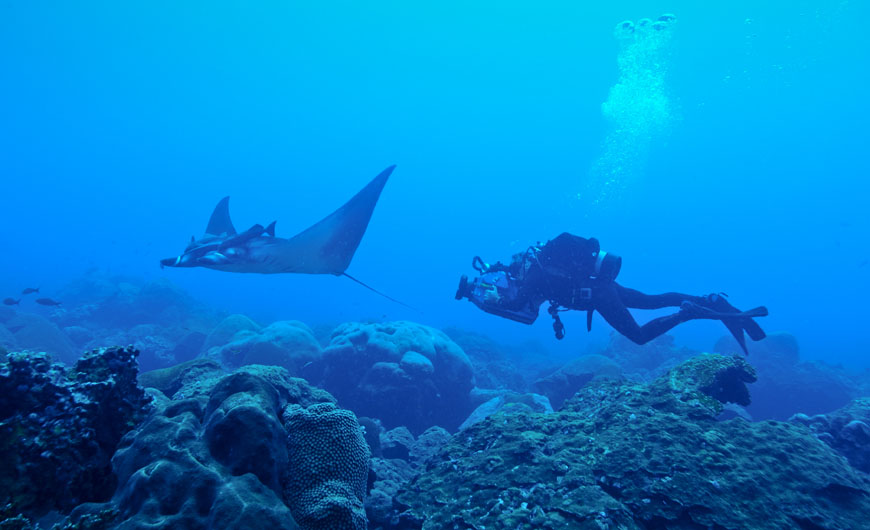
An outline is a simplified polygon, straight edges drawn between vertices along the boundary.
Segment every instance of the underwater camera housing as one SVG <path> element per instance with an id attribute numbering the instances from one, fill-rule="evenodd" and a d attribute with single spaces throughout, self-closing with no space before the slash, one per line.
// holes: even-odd
<path id="1" fill-rule="evenodd" d="M 527 305 L 518 309 L 510 306 L 515 305 L 518 298 L 519 290 L 517 283 L 506 271 L 481 271 L 480 276 L 470 281 L 466 275 L 462 275 L 455 297 L 458 301 L 465 297 L 485 312 L 498 316 L 526 324 L 532 324 L 538 316 L 537 308 L 532 308 Z"/>

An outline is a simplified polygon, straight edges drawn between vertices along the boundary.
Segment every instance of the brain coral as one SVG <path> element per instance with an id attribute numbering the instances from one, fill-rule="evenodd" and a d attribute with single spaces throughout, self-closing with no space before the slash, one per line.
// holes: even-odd
<path id="1" fill-rule="evenodd" d="M 320 403 L 307 408 L 297 405 L 289 405 L 284 412 L 284 423 L 288 434 L 287 445 L 290 459 L 285 478 L 285 498 L 300 526 L 307 530 L 366 530 L 367 521 L 363 505 L 370 453 L 362 431 L 353 413 L 338 408 L 330 403 Z"/>

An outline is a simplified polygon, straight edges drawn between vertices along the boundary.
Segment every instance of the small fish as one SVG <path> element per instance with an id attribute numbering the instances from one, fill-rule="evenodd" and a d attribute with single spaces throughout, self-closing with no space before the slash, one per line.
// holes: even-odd
<path id="1" fill-rule="evenodd" d="M 41 305 L 48 306 L 60 306 L 61 302 L 56 301 L 50 298 L 40 298 L 35 300 L 36 303 Z"/>
<path id="2" fill-rule="evenodd" d="M 16 300 L 12 298 L 7 298 L 3 300 L 4 305 L 10 305 L 8 306 L 15 305 L 19 305 L 20 303 L 20 299 Z"/>
<path id="3" fill-rule="evenodd" d="M 39 288 L 33 288 L 27 287 L 29 288 L 25 288 L 22 292 L 23 295 L 34 294 L 32 293 L 37 293 L 39 292 Z"/>

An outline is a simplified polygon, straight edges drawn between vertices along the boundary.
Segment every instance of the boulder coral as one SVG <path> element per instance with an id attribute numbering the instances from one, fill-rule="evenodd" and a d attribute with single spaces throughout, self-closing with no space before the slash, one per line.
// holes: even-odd
<path id="1" fill-rule="evenodd" d="M 217 360 L 228 368 L 232 369 L 251 364 L 271 365 L 284 367 L 294 375 L 298 375 L 303 365 L 318 359 L 321 353 L 321 348 L 310 329 L 303 323 L 295 321 L 279 321 L 259 330 L 242 330 L 235 333 L 231 341 L 225 345 L 208 349 L 208 356 Z"/>
<path id="2" fill-rule="evenodd" d="M 5 322 L 4 326 L 12 335 L 14 339 L 14 346 L 23 350 L 40 351 L 46 352 L 52 355 L 54 359 L 70 365 L 74 364 L 80 352 L 73 343 L 54 323 L 39 315 L 26 313 L 19 313 Z"/>
<path id="3" fill-rule="evenodd" d="M 329 344 L 323 351 L 323 355 L 305 368 L 302 376 L 332 393 L 342 405 L 361 415 L 378 418 L 387 429 L 403 425 L 413 433 L 419 433 L 435 424 L 454 431 L 472 409 L 469 397 L 473 384 L 471 363 L 461 348 L 440 331 L 420 324 L 402 321 L 389 323 L 346 323 L 335 329 Z"/>
<path id="4" fill-rule="evenodd" d="M 215 326 L 207 336 L 202 346 L 202 352 L 208 352 L 211 348 L 224 346 L 232 341 L 236 334 L 240 332 L 245 331 L 256 333 L 260 331 L 261 326 L 246 316 L 239 314 L 233 314 L 228 316 Z"/>
<path id="5" fill-rule="evenodd" d="M 140 382 L 149 385 L 156 410 L 136 429 L 125 435 L 111 463 L 119 484 L 109 503 L 79 505 L 68 519 L 74 524 L 101 513 L 116 513 L 111 527 L 129 530 L 159 527 L 168 528 L 298 529 L 343 528 L 336 521 L 352 520 L 354 525 L 346 528 L 365 528 L 367 523 L 362 505 L 369 454 L 359 425 L 351 412 L 334 407 L 332 396 L 276 366 L 249 365 L 228 374 L 214 361 L 199 359 L 178 366 L 141 375 Z"/>
<path id="6" fill-rule="evenodd" d="M 205 399 L 170 401 L 157 394 L 158 410 L 138 429 L 125 438 L 112 462 L 120 486 L 109 504 L 82 504 L 69 517 L 74 523 L 112 507 L 118 515 L 112 527 L 124 530 L 155 528 L 271 528 L 291 530 L 298 528 L 288 508 L 282 503 L 279 495 L 260 481 L 254 473 L 248 473 L 244 464 L 250 459 L 250 452 L 244 452 L 232 463 L 239 463 L 225 470 L 214 457 L 209 442 L 215 439 L 203 436 L 204 424 L 212 418 L 205 417 Z M 224 446 L 217 448 L 219 453 L 227 452 Z M 251 423 L 261 416 L 255 413 Z"/>
<path id="7" fill-rule="evenodd" d="M 476 386 L 482 388 L 511 390 L 520 393 L 529 391 L 532 383 L 537 375 L 552 369 L 554 363 L 558 363 L 550 351 L 539 342 L 503 343 L 497 342 L 488 336 L 474 331 L 452 327 L 443 330 L 467 355 L 472 363 Z"/>

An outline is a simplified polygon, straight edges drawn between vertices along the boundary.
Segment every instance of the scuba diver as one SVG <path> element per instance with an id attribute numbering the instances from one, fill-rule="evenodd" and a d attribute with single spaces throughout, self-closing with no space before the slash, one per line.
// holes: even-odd
<path id="1" fill-rule="evenodd" d="M 697 319 L 721 320 L 746 354 L 744 331 L 756 342 L 767 336 L 753 318 L 768 315 L 767 307 L 761 306 L 748 311 L 740 311 L 728 302 L 724 293 L 697 296 L 674 292 L 650 295 L 622 286 L 615 281 L 621 267 L 621 257 L 600 250 L 599 242 L 594 238 L 585 239 L 565 232 L 541 246 L 532 246 L 525 252 L 514 255 L 510 265 L 486 263 L 476 255 L 471 266 L 481 274 L 471 282 L 463 274 L 456 295 L 457 301 L 466 298 L 486 312 L 531 325 L 537 318 L 540 305 L 545 301 L 549 302 L 548 312 L 554 319 L 553 327 L 557 339 L 562 339 L 566 331 L 558 313 L 567 310 L 587 311 L 587 330 L 591 330 L 592 315 L 596 310 L 617 331 L 637 344 L 644 344 L 684 322 Z M 678 306 L 678 312 L 654 319 L 641 326 L 635 320 L 628 309 L 658 309 Z"/>

